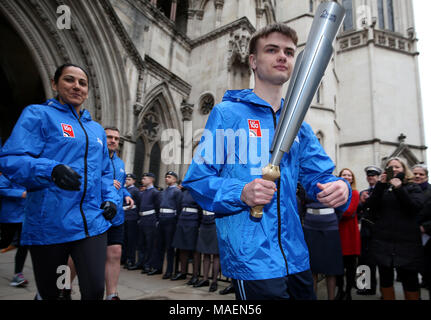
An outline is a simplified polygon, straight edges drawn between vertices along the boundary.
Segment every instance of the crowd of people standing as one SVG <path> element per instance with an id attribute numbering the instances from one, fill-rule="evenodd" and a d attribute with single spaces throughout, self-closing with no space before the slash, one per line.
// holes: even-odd
<path id="1" fill-rule="evenodd" d="M 394 280 L 401 282 L 405 300 L 420 300 L 420 287 L 430 289 L 430 240 L 431 194 L 427 168 L 423 165 L 415 165 L 410 169 L 401 158 L 395 157 L 387 160 L 383 170 L 376 166 L 366 166 L 365 171 L 369 187 L 359 193 L 356 188 L 356 179 L 353 171 L 347 168 L 341 170 L 339 176 L 347 180 L 352 186 L 352 198 L 348 209 L 342 213 L 308 202 L 303 196 L 299 198 L 299 205 L 305 206 L 303 217 L 304 234 L 309 247 L 311 268 L 316 280 L 319 273 L 325 275 L 329 300 L 352 300 L 351 290 L 356 287 L 358 295 L 375 295 L 378 287 L 383 300 L 395 300 Z M 367 277 L 369 283 L 358 287 L 356 281 L 361 274 L 357 266 L 366 266 L 369 273 Z M 380 283 L 377 287 L 377 278 Z"/>

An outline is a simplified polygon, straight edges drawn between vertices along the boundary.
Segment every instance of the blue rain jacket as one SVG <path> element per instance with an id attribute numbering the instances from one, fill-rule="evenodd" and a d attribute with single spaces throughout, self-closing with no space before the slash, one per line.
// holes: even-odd
<path id="1" fill-rule="evenodd" d="M 309 125 L 303 123 L 290 151 L 283 156 L 280 166 L 281 177 L 277 182 L 277 191 L 271 202 L 264 207 L 264 213 L 261 219 L 251 217 L 249 208 L 240 198 L 244 186 L 255 179 L 262 177 L 262 168 L 268 164 L 270 159 L 270 149 L 280 112 L 275 113 L 269 104 L 248 89 L 239 91 L 228 91 L 220 104 L 216 105 L 209 116 L 203 136 L 182 185 L 189 190 L 196 201 L 205 210 L 215 212 L 222 271 L 225 276 L 236 279 L 247 280 L 256 280 L 276 278 L 309 270 L 309 256 L 297 210 L 296 189 L 298 181 L 303 185 L 310 198 L 315 199 L 320 190 L 315 184 L 325 183 L 341 179 L 332 175 L 334 164 L 324 151 Z M 337 209 L 342 211 L 347 210 L 349 202 Z"/>
<path id="2" fill-rule="evenodd" d="M 22 198 L 22 194 L 27 190 L 21 186 L 10 181 L 3 175 L 0 175 L 0 197 L 1 201 L 0 212 L 0 223 L 22 223 L 24 218 L 24 211 L 25 203 L 26 199 Z"/>
<path id="3" fill-rule="evenodd" d="M 54 98 L 41 105 L 31 105 L 25 108 L 7 141 L 0 152 L 0 169 L 7 178 L 25 187 L 28 193 L 21 239 L 21 245 L 43 245 L 69 242 L 104 233 L 112 224 L 103 217 L 100 207 L 103 201 L 111 201 L 117 204 L 118 196 L 113 184 L 113 175 L 108 152 L 105 132 L 102 126 L 92 120 L 88 110 L 82 110 L 79 118 L 73 106 L 61 104 Z M 61 189 L 52 181 L 51 174 L 54 167 L 60 164 L 70 165 L 81 177 L 81 191 L 69 191 Z"/>
<path id="4" fill-rule="evenodd" d="M 116 204 L 117 208 L 117 212 L 116 216 L 112 219 L 111 223 L 115 226 L 118 226 L 124 223 L 125 217 L 123 206 L 123 201 L 126 196 L 132 197 L 124 186 L 126 178 L 126 175 L 124 163 L 117 155 L 115 151 L 111 159 L 110 160 L 114 176 L 114 180 L 120 181 L 122 187 L 117 191 L 118 195 L 118 201 Z"/>

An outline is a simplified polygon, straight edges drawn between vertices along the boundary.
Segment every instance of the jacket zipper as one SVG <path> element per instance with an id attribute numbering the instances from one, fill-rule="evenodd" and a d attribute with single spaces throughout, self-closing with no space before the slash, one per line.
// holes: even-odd
<path id="1" fill-rule="evenodd" d="M 84 158 L 84 188 L 83 195 L 80 202 L 80 210 L 84 225 L 84 229 L 85 231 L 86 237 L 89 237 L 88 227 L 86 218 L 84 213 L 83 206 L 84 200 L 86 195 L 88 180 L 88 176 L 87 178 L 88 172 L 88 166 L 87 162 L 88 158 L 88 148 L 89 142 L 88 135 L 79 117 L 74 113 L 72 108 L 69 106 L 72 112 L 72 113 L 77 119 L 81 127 L 84 132 L 86 139 L 86 146 Z"/>
<path id="2" fill-rule="evenodd" d="M 283 256 L 287 272 L 287 274 L 289 274 L 289 270 L 286 256 L 282 247 L 281 236 L 281 202 L 280 198 L 281 182 L 280 184 L 281 178 L 281 166 L 279 166 L 280 172 L 280 177 L 277 182 L 277 206 L 278 226 L 278 242 L 280 250 Z M 274 130 L 276 130 L 276 124 L 277 126 L 276 119 L 276 115 L 273 109 L 271 107 L 271 111 L 273 116 Z"/>

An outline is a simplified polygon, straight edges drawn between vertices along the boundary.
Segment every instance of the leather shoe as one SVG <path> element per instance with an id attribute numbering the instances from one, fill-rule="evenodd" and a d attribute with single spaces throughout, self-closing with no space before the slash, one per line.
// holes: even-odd
<path id="1" fill-rule="evenodd" d="M 171 278 L 172 274 L 170 273 L 165 273 L 162 278 L 163 279 L 167 279 Z"/>
<path id="2" fill-rule="evenodd" d="M 222 295 L 231 294 L 229 293 L 234 293 L 235 291 L 233 284 L 231 284 L 225 288 L 224 289 L 219 291 L 219 294 Z"/>
<path id="3" fill-rule="evenodd" d="M 143 268 L 139 265 L 134 264 L 129 266 L 126 268 L 129 270 L 137 270 Z"/>
<path id="4" fill-rule="evenodd" d="M 146 274 L 149 275 L 162 274 L 162 271 L 158 269 L 152 269 L 151 271 Z"/>
<path id="5" fill-rule="evenodd" d="M 202 280 L 204 279 L 201 280 L 192 286 L 194 287 L 198 287 L 209 286 L 209 280 Z"/>
<path id="6" fill-rule="evenodd" d="M 151 270 L 150 268 L 146 267 L 144 267 L 141 272 L 141 274 L 149 273 Z"/>
<path id="7" fill-rule="evenodd" d="M 197 283 L 198 281 L 198 277 L 193 276 L 186 284 L 189 285 L 193 285 Z"/>
<path id="8" fill-rule="evenodd" d="M 182 280 L 186 279 L 186 276 L 188 275 L 181 273 L 179 273 L 175 275 L 170 279 L 173 281 L 178 280 Z"/>
<path id="9" fill-rule="evenodd" d="M 210 286 L 209 291 L 210 292 L 215 292 L 217 290 L 218 286 L 216 281 L 213 281 Z"/>

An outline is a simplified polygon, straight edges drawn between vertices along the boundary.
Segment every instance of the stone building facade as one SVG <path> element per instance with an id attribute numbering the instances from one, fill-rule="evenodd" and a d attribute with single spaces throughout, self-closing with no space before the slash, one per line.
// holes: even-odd
<path id="1" fill-rule="evenodd" d="M 121 156 L 126 164 L 126 170 L 138 175 L 149 170 L 157 174 L 160 186 L 164 186 L 163 175 L 168 170 L 174 170 L 183 176 L 214 104 L 218 103 L 227 89 L 239 89 L 253 86 L 252 74 L 247 64 L 247 42 L 256 29 L 273 22 L 285 22 L 298 31 L 300 51 L 304 47 L 319 0 L 63 0 L 0 0 L 0 34 L 3 42 L 0 57 L 0 80 L 7 93 L 0 103 L 1 123 L 1 137 L 5 140 L 24 106 L 53 97 L 50 80 L 57 66 L 68 61 L 87 67 L 90 76 L 91 89 L 87 107 L 95 120 L 104 125 L 117 126 L 121 132 Z M 425 161 L 425 145 L 413 11 L 411 0 L 340 0 L 347 10 L 346 19 L 334 45 L 335 53 L 306 118 L 315 131 L 325 149 L 337 165 L 337 170 L 347 166 L 356 173 L 360 188 L 365 184 L 363 169 L 368 164 L 381 165 L 388 156 L 401 155 L 411 164 Z"/>

